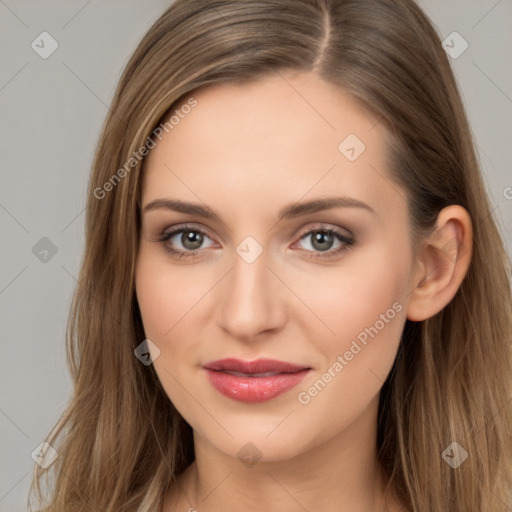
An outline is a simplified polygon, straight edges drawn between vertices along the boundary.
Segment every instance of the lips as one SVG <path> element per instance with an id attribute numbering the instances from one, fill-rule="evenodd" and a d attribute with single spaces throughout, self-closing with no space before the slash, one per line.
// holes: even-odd
<path id="1" fill-rule="evenodd" d="M 225 396 L 232 399 L 249 403 L 261 402 L 269 400 L 284 393 L 294 387 L 303 380 L 311 368 L 277 360 L 265 359 L 250 361 L 244 361 L 231 358 L 208 362 L 203 367 L 212 386 Z"/>

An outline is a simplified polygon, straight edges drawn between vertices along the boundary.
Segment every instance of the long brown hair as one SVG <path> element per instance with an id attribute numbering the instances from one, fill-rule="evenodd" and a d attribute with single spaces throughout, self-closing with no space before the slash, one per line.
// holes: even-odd
<path id="1" fill-rule="evenodd" d="M 36 465 L 32 487 L 42 501 L 42 477 L 55 476 L 44 511 L 154 512 L 160 508 L 167 487 L 194 460 L 192 432 L 164 392 L 152 365 L 144 366 L 134 355 L 134 350 L 145 338 L 134 288 L 134 273 L 140 231 L 140 187 L 143 163 L 139 150 L 151 140 L 154 128 L 167 119 L 175 105 L 199 87 L 226 81 L 245 82 L 288 69 L 315 73 L 344 90 L 386 125 L 392 137 L 390 156 L 392 179 L 406 189 L 414 241 L 433 228 L 441 208 L 453 204 L 464 206 L 472 218 L 474 240 L 472 260 L 466 276 L 453 300 L 439 313 L 424 322 L 406 322 L 395 364 L 381 391 L 378 424 L 378 456 L 389 482 L 408 509 L 417 512 L 502 512 L 512 505 L 512 308 L 509 261 L 486 194 L 469 126 L 448 58 L 431 23 L 412 0 L 178 0 L 167 9 L 141 41 L 123 73 L 101 134 L 91 172 L 87 201 L 85 249 L 67 331 L 68 362 L 74 383 L 74 392 L 67 409 L 46 440 L 59 454 L 47 470 Z M 456 441 L 469 456 L 457 469 L 446 463 L 441 454 Z"/>

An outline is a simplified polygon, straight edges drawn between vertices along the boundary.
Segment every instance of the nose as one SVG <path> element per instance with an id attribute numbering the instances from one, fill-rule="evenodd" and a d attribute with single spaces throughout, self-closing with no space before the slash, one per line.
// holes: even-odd
<path id="1" fill-rule="evenodd" d="M 287 309 L 286 304 L 286 288 L 277 276 L 276 269 L 270 269 L 266 250 L 254 261 L 250 263 L 246 261 L 235 252 L 233 256 L 233 267 L 227 275 L 218 290 L 217 312 L 217 322 L 221 329 L 230 334 L 231 337 L 243 341 L 254 341 L 264 334 L 275 333 L 282 329 L 286 322 Z"/>

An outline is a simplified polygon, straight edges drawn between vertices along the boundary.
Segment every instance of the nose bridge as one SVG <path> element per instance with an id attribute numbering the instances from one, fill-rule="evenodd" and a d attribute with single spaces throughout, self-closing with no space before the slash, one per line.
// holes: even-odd
<path id="1" fill-rule="evenodd" d="M 278 327 L 284 319 L 284 310 L 282 302 L 283 295 L 277 288 L 281 285 L 267 266 L 271 264 L 270 259 L 270 254 L 259 245 L 254 244 L 254 240 L 246 240 L 237 247 L 233 257 L 232 271 L 226 277 L 226 281 L 221 291 L 222 295 L 218 303 L 219 313 L 219 321 L 222 327 L 230 332 L 234 337 L 248 339 L 254 337 L 260 332 Z"/>

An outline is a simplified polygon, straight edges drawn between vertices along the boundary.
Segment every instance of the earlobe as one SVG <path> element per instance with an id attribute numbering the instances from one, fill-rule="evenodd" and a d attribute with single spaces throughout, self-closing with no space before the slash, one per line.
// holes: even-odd
<path id="1" fill-rule="evenodd" d="M 473 235 L 471 219 L 468 212 L 460 205 L 451 205 L 441 210 L 438 216 L 435 230 L 422 242 L 422 248 L 418 257 L 418 271 L 415 277 L 415 287 L 411 293 L 407 308 L 407 319 L 414 321 L 421 321 L 433 316 L 443 309 L 454 297 L 466 274 L 471 260 Z"/>

